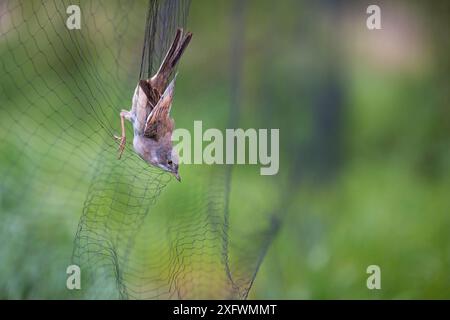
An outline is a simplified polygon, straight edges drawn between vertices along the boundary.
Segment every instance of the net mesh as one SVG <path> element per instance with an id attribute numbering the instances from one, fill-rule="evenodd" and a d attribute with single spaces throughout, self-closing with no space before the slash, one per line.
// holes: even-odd
<path id="1" fill-rule="evenodd" d="M 186 25 L 189 1 L 98 1 L 81 2 L 82 30 L 69 30 L 66 26 L 68 1 L 3 1 L 0 5 L 1 105 L 0 132 L 1 180 L 2 202 L 10 204 L 10 212 L 24 213 L 37 217 L 43 212 L 54 217 L 55 225 L 48 227 L 52 233 L 63 222 L 61 211 L 81 213 L 73 246 L 72 261 L 81 267 L 83 296 L 93 298 L 147 299 L 167 298 L 246 298 L 264 254 L 278 227 L 278 219 L 265 212 L 260 213 L 251 230 L 239 226 L 249 225 L 241 222 L 247 218 L 229 208 L 232 170 L 229 166 L 200 166 L 191 168 L 193 175 L 201 172 L 193 185 L 185 182 L 176 188 L 169 188 L 173 180 L 171 176 L 146 164 L 127 146 L 121 160 L 117 160 L 117 143 L 113 138 L 119 127 L 119 110 L 128 108 L 137 80 L 148 77 L 154 73 L 172 40 L 176 28 Z M 236 114 L 237 100 L 232 98 L 230 114 Z M 132 137 L 131 127 L 127 125 L 127 136 Z M 172 202 L 174 191 L 178 201 Z"/>

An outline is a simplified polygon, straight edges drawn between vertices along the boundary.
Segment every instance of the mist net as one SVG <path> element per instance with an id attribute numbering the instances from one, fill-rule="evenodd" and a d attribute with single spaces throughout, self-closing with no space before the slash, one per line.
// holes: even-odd
<path id="1" fill-rule="evenodd" d="M 173 195 L 169 198 L 169 185 L 178 183 L 168 174 L 149 166 L 133 152 L 130 138 L 121 160 L 117 159 L 118 143 L 112 137 L 119 132 L 119 111 L 130 107 L 132 93 L 138 80 L 151 76 L 157 69 L 178 27 L 186 27 L 190 2 L 181 0 L 119 1 L 92 0 L 81 2 L 82 30 L 69 30 L 66 26 L 70 1 L 4 1 L 0 4 L 1 104 L 0 134 L 1 150 L 1 186 L 3 201 L 11 204 L 12 211 L 38 216 L 44 212 L 54 218 L 48 233 L 57 232 L 62 223 L 62 212 L 80 217 L 73 244 L 72 263 L 79 265 L 82 273 L 82 296 L 90 298 L 112 298 L 133 299 L 246 298 L 268 246 L 278 226 L 278 220 L 264 212 L 252 228 L 242 228 L 240 212 L 230 212 L 231 166 L 198 166 L 202 173 L 193 185 L 184 180 L 173 202 Z M 127 137 L 132 137 L 132 127 L 127 124 Z M 189 47 L 195 46 L 195 36 Z"/>

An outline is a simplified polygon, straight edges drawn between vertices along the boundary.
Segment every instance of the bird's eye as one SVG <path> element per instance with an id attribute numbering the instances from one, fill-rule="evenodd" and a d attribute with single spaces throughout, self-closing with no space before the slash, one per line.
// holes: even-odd
<path id="1" fill-rule="evenodd" d="M 171 165 L 172 165 L 173 161 L 172 163 L 172 160 L 168 160 L 168 164 Z"/>

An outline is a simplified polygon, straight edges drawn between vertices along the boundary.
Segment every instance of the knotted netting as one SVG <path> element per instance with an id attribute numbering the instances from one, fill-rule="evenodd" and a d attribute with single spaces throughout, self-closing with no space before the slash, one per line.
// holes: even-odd
<path id="1" fill-rule="evenodd" d="M 80 30 L 70 30 L 66 27 L 67 9 L 74 2 L 56 1 L 5 1 L 0 4 L 1 106 L 0 130 L 1 154 L 1 186 L 3 202 L 10 205 L 9 212 L 24 213 L 37 217 L 44 212 L 54 218 L 54 225 L 48 226 L 49 232 L 56 232 L 66 213 L 81 214 L 73 244 L 72 263 L 80 266 L 82 273 L 82 296 L 92 298 L 156 299 L 161 298 L 246 298 L 262 259 L 279 223 L 264 211 L 248 218 L 232 211 L 229 207 L 232 171 L 229 166 L 191 166 L 182 168 L 183 181 L 180 185 L 170 175 L 148 165 L 135 154 L 129 142 L 121 160 L 117 159 L 117 142 L 112 137 L 119 132 L 119 111 L 130 107 L 132 93 L 138 80 L 151 76 L 159 66 L 177 28 L 186 26 L 190 1 L 175 0 L 127 1 L 106 1 L 96 0 L 79 2 L 83 21 Z M 132 129 L 127 124 L 127 136 L 132 138 Z M 175 105 L 183 103 L 175 98 Z M 190 47 L 195 46 L 195 35 Z"/>

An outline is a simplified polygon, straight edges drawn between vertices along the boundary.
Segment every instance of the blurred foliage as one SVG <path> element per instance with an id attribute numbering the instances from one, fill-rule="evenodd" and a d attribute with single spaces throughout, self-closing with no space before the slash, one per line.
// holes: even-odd
<path id="1" fill-rule="evenodd" d="M 283 1 L 279 3 L 264 1 L 246 1 L 240 127 L 280 128 L 280 173 L 274 177 L 260 176 L 258 166 L 236 166 L 233 172 L 230 209 L 242 228 L 250 227 L 262 211 L 281 211 L 283 217 L 278 235 L 268 251 L 250 292 L 250 298 L 268 299 L 411 298 L 450 298 L 450 168 L 449 47 L 448 31 L 449 7 L 447 0 L 426 5 L 417 1 L 381 2 L 383 30 L 370 31 L 365 27 L 367 1 Z M 70 148 L 58 150 L 41 142 L 55 134 L 57 119 L 67 117 L 68 108 L 56 112 L 46 107 L 66 97 L 71 103 L 73 93 L 67 85 L 92 76 L 89 67 L 100 65 L 99 70 L 124 75 L 137 77 L 142 36 L 134 33 L 127 41 L 136 45 L 121 47 L 123 57 L 136 57 L 136 70 L 122 70 L 122 64 L 105 51 L 99 61 L 88 59 L 71 64 L 68 56 L 46 56 L 52 62 L 39 64 L 40 55 L 31 63 L 26 59 L 36 51 L 32 40 L 4 36 L 9 11 L 15 4 L 0 4 L 2 31 L 0 54 L 3 70 L 20 63 L 20 69 L 0 75 L 0 171 L 2 180 L 0 194 L 0 298 L 73 298 L 74 294 L 65 288 L 65 269 L 70 262 L 75 232 L 94 169 L 89 159 L 103 140 L 101 134 L 90 136 L 86 145 L 65 144 Z M 205 127 L 225 127 L 230 101 L 230 27 L 232 2 L 192 1 L 188 23 L 195 36 L 181 64 L 173 115 L 179 127 L 191 129 L 194 120 L 202 119 Z M 180 193 L 194 197 L 197 190 L 191 187 L 206 172 L 192 166 L 182 166 L 183 186 L 169 184 L 163 192 L 160 208 L 176 206 Z M 114 98 L 94 93 L 92 97 L 79 96 L 83 103 L 118 103 L 117 111 L 128 104 L 135 82 L 123 87 L 110 83 L 116 92 Z M 90 128 L 99 126 L 91 114 L 76 110 L 79 127 L 67 129 L 69 141 L 82 141 L 83 125 Z M 373 263 L 381 267 L 382 290 L 368 290 L 366 268 Z M 138 19 L 115 20 L 106 13 L 98 21 L 111 21 L 126 38 L 129 25 L 139 24 Z M 68 61 L 71 77 L 65 84 L 52 73 L 63 66 L 58 61 Z M 23 92 L 27 73 L 41 75 L 30 92 Z M 62 54 L 78 48 L 59 48 L 58 35 L 53 35 L 54 51 Z M 35 25 L 34 41 L 45 41 L 45 34 Z M 32 3 L 23 7 L 27 17 L 37 14 Z M 55 92 L 44 97 L 38 94 L 50 86 Z M 70 157 L 73 147 L 86 156 Z M 113 39 L 115 35 L 103 31 L 102 36 Z M 19 111 L 10 110 L 15 105 L 24 105 Z M 42 110 L 42 114 L 33 113 L 30 108 Z M 22 143 L 28 138 L 31 149 Z M 30 53 L 23 55 L 25 43 Z M 30 106 L 24 95 L 35 104 Z"/>

